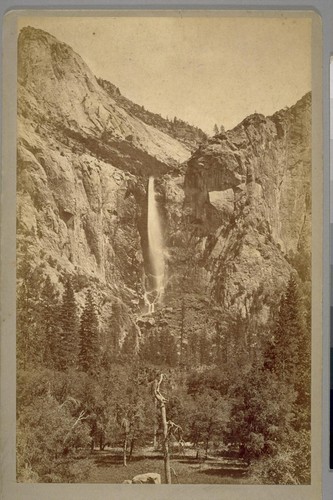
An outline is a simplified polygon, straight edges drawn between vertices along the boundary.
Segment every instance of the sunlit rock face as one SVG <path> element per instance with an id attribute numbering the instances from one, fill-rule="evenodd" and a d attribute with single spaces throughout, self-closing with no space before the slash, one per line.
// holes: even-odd
<path id="1" fill-rule="evenodd" d="M 232 213 L 234 210 L 235 196 L 232 188 L 221 191 L 211 191 L 207 194 L 209 194 L 209 203 L 219 211 L 226 211 Z"/>
<path id="2" fill-rule="evenodd" d="M 55 281 L 68 274 L 75 276 L 77 297 L 83 296 L 87 285 L 92 282 L 100 295 L 100 317 L 102 322 L 108 320 L 113 302 L 120 300 L 124 307 L 123 337 L 132 330 L 137 332 L 133 315 L 139 313 L 144 302 L 145 256 L 147 244 L 147 180 L 151 172 L 160 175 L 190 157 L 190 151 L 184 144 L 122 109 L 100 85 L 80 56 L 69 47 L 43 31 L 25 27 L 20 34 L 18 44 L 18 93 L 17 188 L 18 240 L 19 256 L 28 250 L 35 264 L 42 264 Z"/>
<path id="3" fill-rule="evenodd" d="M 47 33 L 28 27 L 21 32 L 19 42 L 18 81 L 18 132 L 17 203 L 19 256 L 28 253 L 36 264 L 41 263 L 55 282 L 68 274 L 75 278 L 77 299 L 83 296 L 87 286 L 92 283 L 98 295 L 100 321 L 107 323 L 115 303 L 121 304 L 118 322 L 122 337 L 139 334 L 147 289 L 147 275 L 163 265 L 163 296 L 154 312 L 165 311 L 167 323 L 179 329 L 184 317 L 195 319 L 197 327 L 209 331 L 217 317 L 228 315 L 240 322 L 258 324 L 258 330 L 270 321 L 290 273 L 301 262 L 304 275 L 309 276 L 311 221 L 311 96 L 307 95 L 292 107 L 267 118 L 261 115 L 252 115 L 231 131 L 221 133 L 196 149 L 199 134 L 190 130 L 186 138 L 168 135 L 166 124 L 150 117 L 150 125 L 141 120 L 137 111 L 129 112 L 131 104 L 111 95 L 109 85 L 99 83 L 79 55 Z M 159 217 L 157 247 L 162 248 L 163 262 L 156 262 L 149 246 L 149 185 L 153 191 L 154 209 Z M 181 312 L 184 296 L 187 301 Z"/>
<path id="4" fill-rule="evenodd" d="M 262 326 L 269 320 L 287 280 L 296 262 L 300 263 L 305 279 L 309 279 L 310 272 L 311 218 L 311 97 L 309 93 L 292 107 L 267 118 L 261 115 L 252 115 L 231 131 L 213 137 L 206 146 L 199 148 L 187 163 L 185 178 L 173 178 L 165 181 L 165 193 L 169 224 L 169 252 L 172 258 L 169 264 L 169 275 L 174 268 L 176 274 L 192 260 L 185 273 L 195 289 L 205 290 L 206 296 L 224 309 L 246 321 L 256 321 Z"/>
<path id="5" fill-rule="evenodd" d="M 189 149 L 175 139 L 135 117 L 132 113 L 127 112 L 117 104 L 98 82 L 80 56 L 73 51 L 70 47 L 43 31 L 31 28 L 23 28 L 18 43 L 18 55 L 19 111 L 38 121 L 41 127 L 46 122 L 58 128 L 58 135 L 69 136 L 82 142 L 101 155 L 112 156 L 112 148 L 117 149 L 117 142 L 128 142 L 123 146 L 121 153 L 130 153 L 130 145 L 166 164 L 176 164 L 189 158 Z"/>
<path id="6" fill-rule="evenodd" d="M 212 206 L 223 211 L 222 204 L 219 208 L 216 203 L 218 197 L 222 200 L 222 193 L 232 189 L 236 205 L 244 205 L 244 200 L 260 212 L 261 219 L 265 218 L 270 227 L 272 238 L 281 245 L 283 252 L 291 251 L 296 252 L 302 238 L 302 245 L 309 246 L 309 226 L 311 211 L 310 186 L 311 182 L 311 97 L 309 93 L 289 109 L 278 112 L 267 118 L 261 115 L 251 115 L 231 131 L 216 136 L 210 140 L 208 145 L 198 150 L 189 160 L 185 180 L 186 203 L 193 218 L 209 219 L 208 212 Z"/>

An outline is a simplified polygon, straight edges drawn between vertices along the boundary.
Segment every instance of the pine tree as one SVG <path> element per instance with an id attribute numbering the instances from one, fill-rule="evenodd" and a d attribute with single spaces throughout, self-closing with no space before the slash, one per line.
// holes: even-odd
<path id="1" fill-rule="evenodd" d="M 41 326 L 44 332 L 44 345 L 42 346 L 43 356 L 43 363 L 49 368 L 59 368 L 59 344 L 61 340 L 61 323 L 59 294 L 48 275 L 40 294 L 40 316 Z"/>
<path id="2" fill-rule="evenodd" d="M 99 342 L 99 331 L 98 318 L 95 305 L 90 288 L 86 295 L 85 307 L 81 316 L 80 329 L 80 341 L 79 364 L 82 371 L 93 374 L 98 370 L 99 366 L 100 351 Z"/>
<path id="3" fill-rule="evenodd" d="M 77 366 L 78 348 L 79 344 L 78 329 L 78 314 L 73 287 L 70 279 L 68 279 L 65 284 L 65 288 L 62 299 L 62 303 L 60 312 L 61 314 L 61 332 L 60 339 L 57 351 L 58 351 L 58 364 L 60 369 L 64 370 L 70 368 L 74 368 Z"/>
<path id="4" fill-rule="evenodd" d="M 205 331 L 202 331 L 199 337 L 199 360 L 201 365 L 208 364 L 209 364 L 210 360 L 210 342 Z"/>
<path id="5" fill-rule="evenodd" d="M 162 349 L 162 353 L 164 361 L 167 365 L 173 367 L 177 365 L 178 361 L 177 343 L 174 335 L 169 332 L 165 330 L 162 330 L 161 333 Z"/>
<path id="6" fill-rule="evenodd" d="M 311 329 L 299 291 L 295 277 L 291 275 L 286 291 L 285 295 L 281 297 L 279 316 L 272 341 L 267 350 L 265 357 L 265 367 L 277 375 L 279 380 L 296 392 L 295 408 L 294 411 L 295 415 L 294 428 L 298 430 L 302 429 L 309 430 L 310 426 L 311 382 Z"/>
<path id="7" fill-rule="evenodd" d="M 120 354 L 120 335 L 121 313 L 121 308 L 120 303 L 121 302 L 117 301 L 112 304 L 111 312 L 107 320 L 104 331 L 100 332 L 103 339 L 103 352 L 101 362 L 103 368 L 107 371 L 111 368 L 112 363 L 116 361 Z"/>
<path id="8" fill-rule="evenodd" d="M 221 322 L 217 321 L 215 322 L 214 355 L 214 361 L 217 366 L 222 366 L 223 363 L 226 363 L 227 359 L 227 355 L 225 342 L 225 338 Z"/>
<path id="9" fill-rule="evenodd" d="M 213 135 L 215 135 L 219 133 L 219 129 L 217 125 L 218 124 L 215 124 L 213 130 Z"/>
<path id="10" fill-rule="evenodd" d="M 183 347 L 185 348 L 186 346 L 186 365 L 191 368 L 196 367 L 200 364 L 199 355 L 200 335 L 197 329 L 196 329 L 190 333 L 187 345 Z"/>
<path id="11" fill-rule="evenodd" d="M 112 314 L 109 321 L 110 329 L 109 335 L 110 337 L 110 346 L 112 350 L 113 357 L 117 357 L 119 355 L 120 347 L 120 326 L 123 320 L 122 316 L 123 316 L 124 312 L 121 306 L 120 301 L 117 301 L 112 304 Z"/>
<path id="12" fill-rule="evenodd" d="M 24 369 L 31 365 L 41 364 L 42 360 L 42 352 L 40 347 L 44 342 L 43 330 L 40 328 L 41 324 L 39 306 L 39 293 L 42 281 L 42 272 L 40 268 L 33 265 L 29 258 L 21 261 L 18 271 L 17 298 L 17 354 L 18 366 Z"/>
<path id="13" fill-rule="evenodd" d="M 266 366 L 276 373 L 279 378 L 286 382 L 295 383 L 297 375 L 297 371 L 301 356 L 301 340 L 304 336 L 304 324 L 301 315 L 301 304 L 297 288 L 295 277 L 291 274 L 287 287 L 286 292 L 281 298 L 278 318 L 273 338 L 266 355 Z"/>
<path id="14" fill-rule="evenodd" d="M 310 413 L 311 407 L 311 295 L 309 296 L 305 293 L 303 299 L 307 297 L 309 299 L 308 307 L 304 300 L 300 301 L 299 314 L 301 326 L 299 333 L 297 369 L 297 375 L 295 383 L 295 389 L 297 393 L 296 403 L 297 407 L 296 417 L 294 425 L 297 430 L 302 428 L 310 432 L 311 422 L 311 417 Z"/>

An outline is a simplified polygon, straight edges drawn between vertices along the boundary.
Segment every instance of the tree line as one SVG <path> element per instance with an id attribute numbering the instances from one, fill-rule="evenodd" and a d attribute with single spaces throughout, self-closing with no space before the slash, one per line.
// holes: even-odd
<path id="1" fill-rule="evenodd" d="M 163 420 L 154 400 L 153 385 L 163 371 L 163 389 L 166 396 L 165 409 L 168 420 L 182 429 L 182 441 L 191 443 L 198 456 L 208 457 L 210 453 L 228 453 L 233 448 L 248 465 L 253 482 L 301 484 L 310 482 L 310 353 L 311 347 L 310 336 L 309 293 L 295 275 L 291 276 L 280 302 L 275 321 L 252 353 L 237 342 L 238 324 L 224 324 L 211 314 L 210 324 L 199 315 L 186 314 L 186 304 L 179 307 L 179 317 L 174 324 L 162 315 L 155 326 L 144 329 L 138 348 L 136 340 L 130 333 L 124 339 L 120 339 L 121 306 L 115 301 L 110 320 L 105 326 L 100 324 L 92 287 L 86 286 L 84 303 L 79 306 L 71 277 L 64 279 L 61 287 L 48 276 L 42 266 L 32 266 L 28 260 L 22 262 L 18 271 L 17 304 L 17 400 L 18 416 L 17 439 L 18 479 L 22 481 L 71 482 L 82 481 L 93 467 L 91 451 L 97 446 L 102 450 L 108 445 L 122 448 L 125 465 L 137 448 L 149 446 L 161 447 L 163 443 Z M 170 447 L 179 445 L 179 436 L 171 434 L 167 436 Z"/>
<path id="2" fill-rule="evenodd" d="M 97 314 L 91 290 L 86 291 L 85 304 L 80 318 L 79 316 L 73 287 L 70 277 L 65 281 L 63 294 L 61 299 L 58 289 L 49 276 L 44 277 L 39 267 L 32 269 L 24 261 L 22 270 L 23 274 L 21 284 L 18 288 L 17 301 L 17 350 L 19 367 L 26 369 L 32 366 L 43 365 L 48 368 L 63 371 L 72 368 L 88 373 L 93 372 L 98 365 L 100 354 L 99 328 Z"/>

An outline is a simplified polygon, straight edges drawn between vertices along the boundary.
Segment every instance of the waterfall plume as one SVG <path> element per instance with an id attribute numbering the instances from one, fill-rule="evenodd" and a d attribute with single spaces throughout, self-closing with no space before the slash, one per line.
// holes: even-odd
<path id="1" fill-rule="evenodd" d="M 150 270 L 148 278 L 148 286 L 146 290 L 145 299 L 149 313 L 154 312 L 155 304 L 161 301 L 164 292 L 165 272 L 164 248 L 160 217 L 156 200 L 155 184 L 155 180 L 153 176 L 150 176 L 148 182 L 148 213 L 147 222 L 148 242 L 149 266 Z"/>

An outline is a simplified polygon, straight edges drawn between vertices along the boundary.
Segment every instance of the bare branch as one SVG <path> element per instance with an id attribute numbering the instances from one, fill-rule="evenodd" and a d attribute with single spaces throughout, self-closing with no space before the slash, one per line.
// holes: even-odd
<path id="1" fill-rule="evenodd" d="M 174 423 L 174 422 L 170 420 L 167 422 L 168 426 L 168 431 L 169 435 L 173 435 L 177 440 L 180 446 L 183 447 L 185 444 L 184 440 L 182 438 L 183 434 L 183 430 L 182 427 Z"/>
<path id="2" fill-rule="evenodd" d="M 70 436 L 73 430 L 77 425 L 80 421 L 86 420 L 88 417 L 88 415 L 85 415 L 85 411 L 83 410 L 82 409 L 79 416 L 73 424 L 71 428 L 64 439 L 63 443 L 65 443 Z"/>
<path id="3" fill-rule="evenodd" d="M 164 462 L 165 476 L 167 484 L 171 484 L 170 457 L 169 455 L 168 440 L 168 424 L 166 416 L 166 409 L 165 404 L 167 400 L 160 392 L 160 387 L 163 380 L 163 374 L 161 374 L 158 381 L 157 378 L 154 383 L 154 392 L 155 400 L 159 402 L 161 414 L 163 426 L 163 438 Z"/>
<path id="4" fill-rule="evenodd" d="M 180 431 L 182 434 L 183 430 L 182 427 L 179 425 L 174 423 L 174 422 L 170 420 L 169 419 L 168 424 L 170 427 L 170 431 L 171 429 L 174 433 L 176 431 Z"/>
<path id="5" fill-rule="evenodd" d="M 163 380 L 164 375 L 160 373 L 160 377 L 158 381 L 156 379 L 154 387 L 154 392 L 155 398 L 159 401 L 161 405 L 164 405 L 167 401 L 167 400 L 160 392 L 160 386 Z"/>

